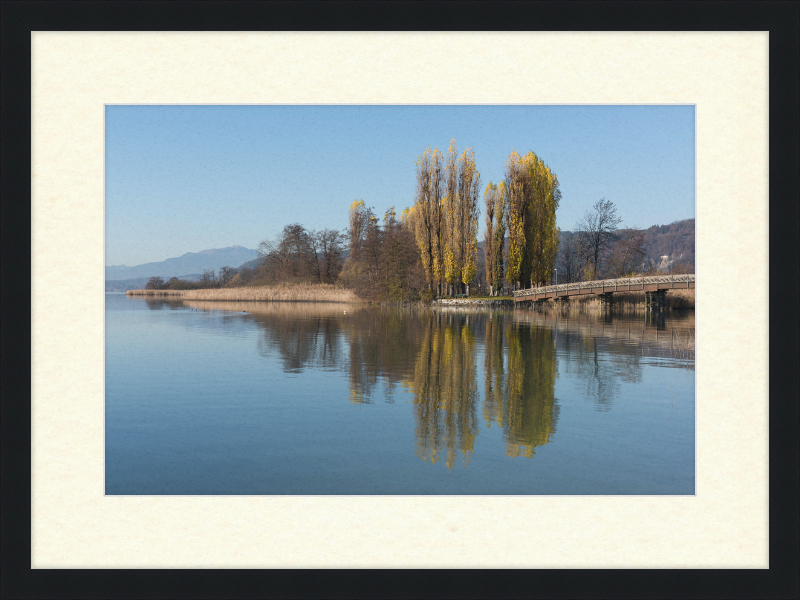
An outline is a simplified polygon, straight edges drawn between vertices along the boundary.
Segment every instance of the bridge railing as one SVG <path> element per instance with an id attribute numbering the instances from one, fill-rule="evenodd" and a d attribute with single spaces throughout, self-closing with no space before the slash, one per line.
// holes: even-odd
<path id="1" fill-rule="evenodd" d="M 602 287 L 628 286 L 633 285 L 668 283 L 684 283 L 695 282 L 695 274 L 681 274 L 679 275 L 663 275 L 601 280 L 554 285 L 515 291 L 513 293 L 514 297 L 521 297 L 546 293 L 553 293 L 595 288 Z"/>

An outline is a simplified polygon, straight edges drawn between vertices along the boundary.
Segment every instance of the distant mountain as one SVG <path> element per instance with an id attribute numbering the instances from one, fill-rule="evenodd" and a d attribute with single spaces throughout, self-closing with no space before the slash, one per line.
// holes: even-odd
<path id="1" fill-rule="evenodd" d="M 228 248 L 203 250 L 199 252 L 190 252 L 175 258 L 170 258 L 160 262 L 153 262 L 131 267 L 121 265 L 105 266 L 105 280 L 125 280 L 157 276 L 164 277 L 179 277 L 189 274 L 201 273 L 207 269 L 217 270 L 224 266 L 230 266 L 235 268 L 258 257 L 257 251 L 238 246 L 233 246 Z"/>

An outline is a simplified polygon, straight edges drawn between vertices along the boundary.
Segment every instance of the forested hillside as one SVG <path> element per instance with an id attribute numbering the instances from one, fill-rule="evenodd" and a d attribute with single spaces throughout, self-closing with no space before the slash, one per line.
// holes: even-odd
<path id="1" fill-rule="evenodd" d="M 695 219 L 687 219 L 667 225 L 656 225 L 645 230 L 644 237 L 647 248 L 647 256 L 657 263 L 660 262 L 662 256 L 668 256 L 668 261 L 675 262 L 681 261 L 690 265 L 695 266 Z"/>
<path id="2" fill-rule="evenodd" d="M 667 256 L 667 262 L 677 262 L 681 261 L 693 267 L 695 263 L 695 219 L 686 219 L 666 225 L 655 225 L 645 230 L 638 230 L 643 232 L 646 246 L 646 257 L 651 260 L 653 264 L 660 264 L 663 256 Z M 561 231 L 560 247 L 564 247 L 575 234 L 571 231 Z"/>

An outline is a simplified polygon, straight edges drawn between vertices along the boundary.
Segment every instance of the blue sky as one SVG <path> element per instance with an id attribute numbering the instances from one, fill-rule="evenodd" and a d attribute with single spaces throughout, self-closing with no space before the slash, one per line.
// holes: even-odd
<path id="1" fill-rule="evenodd" d="M 105 187 L 106 265 L 123 264 L 131 266 L 207 249 L 239 245 L 254 249 L 262 239 L 275 237 L 285 224 L 298 222 L 311 229 L 346 227 L 348 206 L 360 197 L 381 216 L 390 205 L 399 210 L 414 203 L 414 161 L 428 145 L 445 151 L 454 137 L 460 150 L 472 146 L 483 186 L 502 179 L 506 159 L 513 150 L 536 152 L 559 177 L 563 198 L 557 214 L 558 226 L 568 231 L 593 203 L 603 197 L 616 203 L 624 226 L 649 227 L 695 216 L 695 138 L 694 106 L 265 106 L 114 106 L 106 106 Z"/>

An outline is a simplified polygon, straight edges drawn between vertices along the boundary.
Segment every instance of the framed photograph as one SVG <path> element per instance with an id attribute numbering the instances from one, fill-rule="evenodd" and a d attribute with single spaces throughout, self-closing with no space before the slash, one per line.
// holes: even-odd
<path id="1" fill-rule="evenodd" d="M 797 457 L 772 454 L 797 440 L 797 407 L 774 403 L 775 391 L 796 392 L 797 372 L 782 356 L 796 356 L 797 312 L 777 304 L 772 256 L 797 260 L 797 205 L 797 180 L 797 6 L 792 4 L 666 5 L 648 3 L 382 4 L 366 20 L 364 3 L 160 4 L 68 2 L 61 13 L 23 2 L 3 4 L 3 45 L 31 52 L 29 62 L 3 52 L 3 199 L 4 250 L 27 233 L 9 231 L 8 218 L 25 219 L 30 194 L 31 263 L 3 267 L 3 283 L 31 281 L 30 332 L 3 328 L 4 342 L 30 340 L 31 376 L 25 392 L 25 352 L 3 354 L 3 525 L 16 549 L 3 552 L 4 596 L 159 596 L 328 596 L 337 584 L 351 597 L 416 595 L 431 568 L 453 597 L 506 585 L 511 595 L 638 596 L 792 595 L 796 589 L 796 477 Z M 504 270 L 496 280 L 487 268 L 487 200 L 517 198 L 509 188 L 541 185 L 541 230 L 563 248 L 605 196 L 622 220 L 601 256 L 568 281 L 562 255 L 524 258 L 514 272 L 511 232 L 499 250 Z M 436 206 L 456 197 L 480 207 L 480 221 L 441 242 L 442 258 L 420 256 L 422 196 L 426 147 L 442 169 L 467 183 Z M 697 228 L 691 270 L 682 250 L 629 262 L 636 235 L 689 218 Z M 282 312 L 239 295 L 247 261 L 271 285 L 334 294 L 324 306 L 296 303 Z M 144 274 L 122 269 L 239 245 L 256 253 Z M 363 307 L 335 294 L 387 301 L 512 302 L 511 307 Z M 662 304 L 688 276 L 698 293 L 690 324 Z M 600 282 L 593 312 L 522 304 L 580 302 Z M 107 294 L 109 282 L 138 279 L 147 295 Z M 372 267 L 403 276 L 397 284 L 362 275 Z M 31 520 L 12 530 L 8 516 L 28 504 Z M 77 578 L 54 587 L 54 570 L 73 570 Z M 409 256 L 388 268 L 388 243 Z M 647 306 L 620 311 L 624 292 Z M 612 589 L 619 568 L 630 593 Z M 306 249 L 284 263 L 288 243 Z M 7 458 L 29 449 L 30 465 Z M 571 569 L 585 569 L 583 584 L 571 580 Z M 385 261 L 359 258 L 370 247 Z M 302 569 L 319 569 L 315 584 Z M 32 399 L 11 407 L 12 396 Z"/>

